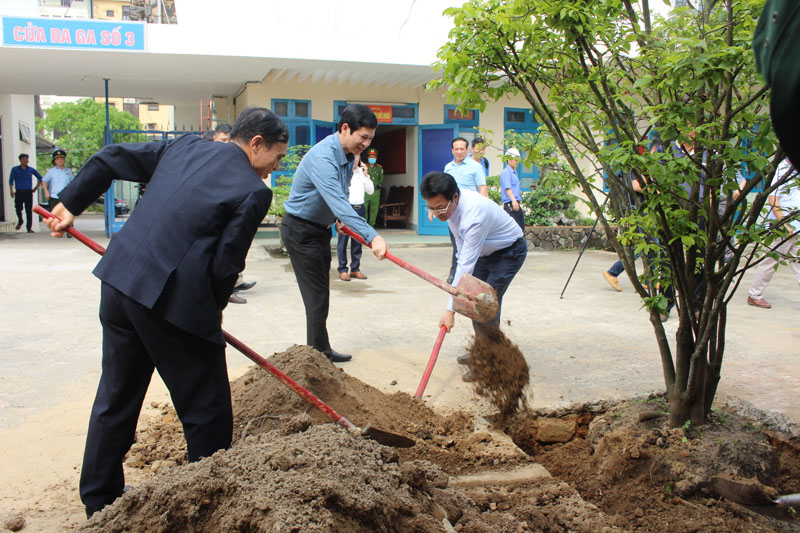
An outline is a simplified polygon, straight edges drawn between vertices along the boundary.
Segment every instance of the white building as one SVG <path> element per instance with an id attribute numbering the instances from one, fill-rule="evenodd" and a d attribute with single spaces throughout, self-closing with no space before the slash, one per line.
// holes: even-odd
<path id="1" fill-rule="evenodd" d="M 209 124 L 233 122 L 242 109 L 251 105 L 267 107 L 279 113 L 290 127 L 292 144 L 313 144 L 332 132 L 344 105 L 354 102 L 371 104 L 381 118 L 375 141 L 386 176 L 384 195 L 391 186 L 417 185 L 426 171 L 441 170 L 451 158 L 450 142 L 457 134 L 471 139 L 479 128 L 492 131 L 486 155 L 491 161 L 490 175 L 500 174 L 504 130 L 533 131 L 537 126 L 523 99 L 510 99 L 461 117 L 441 92 L 427 92 L 425 84 L 437 76 L 432 66 L 453 22 L 441 13 L 449 6 L 461 4 L 456 0 L 405 0 L 368 2 L 311 0 L 280 2 L 272 0 L 174 0 L 174 24 L 164 24 L 39 16 L 40 1 L 12 0 L 0 4 L 4 40 L 0 50 L 0 121 L 3 186 L 1 213 L 6 221 L 16 221 L 6 181 L 19 152 L 35 153 L 35 148 L 17 132 L 22 125 L 33 128 L 33 94 L 56 94 L 66 96 L 104 96 L 104 80 L 108 79 L 109 95 L 175 105 L 175 126 L 199 125 L 199 102 L 208 102 Z M 446 234 L 445 223 L 427 220 L 417 193 L 409 221 L 421 233 Z M 535 179 L 535 168 L 522 171 L 524 185 Z"/>

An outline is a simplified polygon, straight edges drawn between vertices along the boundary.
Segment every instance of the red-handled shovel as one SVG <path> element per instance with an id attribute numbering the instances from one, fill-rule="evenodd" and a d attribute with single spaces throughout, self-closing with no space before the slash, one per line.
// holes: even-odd
<path id="1" fill-rule="evenodd" d="M 446 325 L 442 325 L 439 334 L 435 343 L 430 357 L 422 378 L 417 390 L 415 394 L 415 398 L 421 398 L 427 385 L 429 379 L 435 364 L 437 360 L 439 351 L 443 342 L 447 329 Z"/>
<path id="2" fill-rule="evenodd" d="M 225 341 L 257 364 L 268 371 L 277 379 L 283 383 L 305 400 L 313 405 L 351 433 L 370 438 L 383 445 L 403 448 L 414 446 L 414 441 L 409 438 L 372 427 L 369 423 L 363 428 L 358 427 L 337 412 L 309 391 L 304 388 L 264 358 L 227 332 L 223 330 Z M 70 226 L 66 231 L 71 235 L 102 256 L 106 249 L 101 246 L 86 235 Z M 58 218 L 40 206 L 36 205 L 32 210 L 44 218 Z"/>
<path id="3" fill-rule="evenodd" d="M 386 258 L 423 279 L 447 292 L 453 296 L 453 310 L 478 322 L 488 322 L 494 319 L 498 310 L 498 301 L 495 290 L 487 283 L 469 274 L 463 274 L 459 282 L 455 287 L 425 272 L 388 252 Z M 342 224 L 341 231 L 366 246 L 370 246 L 365 242 L 363 238 Z"/>

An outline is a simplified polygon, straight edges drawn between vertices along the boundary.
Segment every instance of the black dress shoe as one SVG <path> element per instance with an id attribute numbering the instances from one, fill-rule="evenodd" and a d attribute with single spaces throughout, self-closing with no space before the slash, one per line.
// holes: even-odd
<path id="1" fill-rule="evenodd" d="M 343 354 L 335 351 L 331 349 L 323 352 L 326 357 L 332 362 L 337 363 L 346 362 L 351 360 L 352 356 L 348 354 Z"/>
<path id="2" fill-rule="evenodd" d="M 88 504 L 85 508 L 85 511 L 87 519 L 91 518 L 93 514 L 103 509 L 103 507 L 96 507 L 88 506 Z"/>
<path id="3" fill-rule="evenodd" d="M 256 284 L 256 280 L 252 282 L 244 282 L 235 286 L 234 288 L 234 292 L 243 291 L 249 290 L 251 288 Z"/>

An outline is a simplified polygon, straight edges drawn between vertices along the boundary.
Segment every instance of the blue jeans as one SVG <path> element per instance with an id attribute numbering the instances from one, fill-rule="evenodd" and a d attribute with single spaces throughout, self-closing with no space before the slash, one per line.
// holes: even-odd
<path id="1" fill-rule="evenodd" d="M 473 276 L 491 285 L 497 293 L 498 303 L 498 312 L 492 321 L 484 323 L 473 321 L 473 327 L 477 336 L 490 327 L 499 326 L 503 296 L 517 273 L 523 264 L 527 254 L 527 246 L 525 238 L 521 237 L 511 245 L 486 256 L 480 257 L 477 262 L 473 271 Z"/>
<path id="2" fill-rule="evenodd" d="M 347 235 L 343 233 L 338 233 L 337 252 L 339 265 L 337 270 L 340 272 L 348 272 L 347 261 L 347 245 L 351 238 Z M 360 262 L 362 254 L 362 244 L 353 238 L 350 248 L 351 248 L 351 254 L 350 271 L 357 272 L 360 270 Z M 366 212 L 364 204 L 352 207 L 359 216 L 364 217 Z"/>

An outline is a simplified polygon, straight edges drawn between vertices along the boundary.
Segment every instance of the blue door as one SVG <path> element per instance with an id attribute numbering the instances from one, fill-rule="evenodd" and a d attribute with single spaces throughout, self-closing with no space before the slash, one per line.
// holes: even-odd
<path id="1" fill-rule="evenodd" d="M 446 164 L 452 160 L 451 141 L 458 136 L 458 127 L 451 125 L 429 125 L 418 127 L 419 162 L 417 191 L 421 190 L 419 186 L 425 174 L 431 171 L 443 171 Z M 425 235 L 448 235 L 447 223 L 434 218 L 431 222 L 425 209 L 425 202 L 418 191 L 418 233 Z"/>

